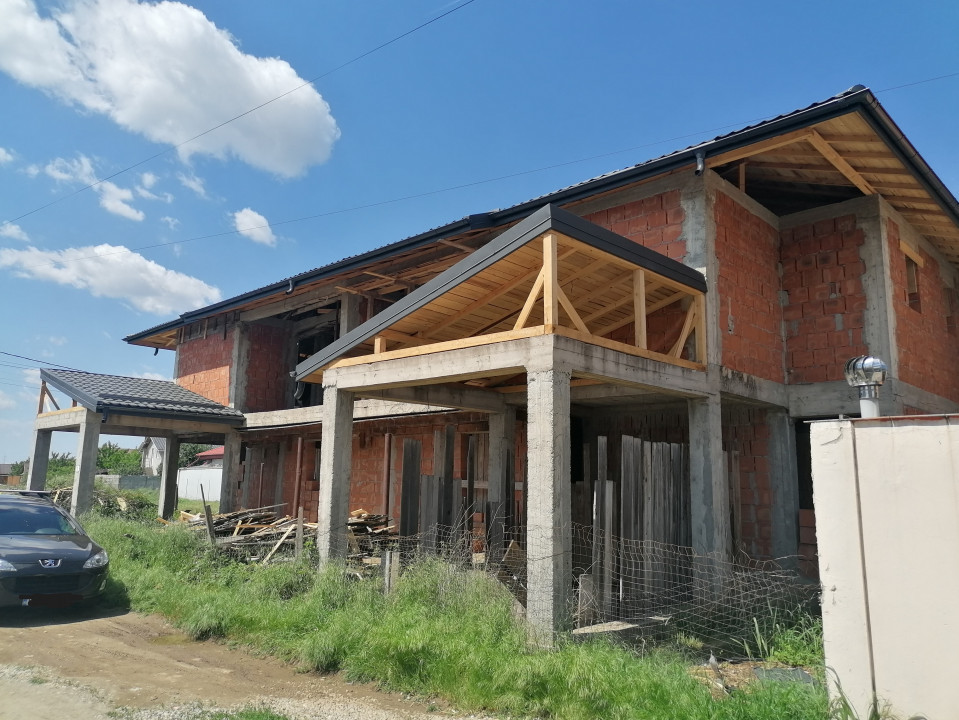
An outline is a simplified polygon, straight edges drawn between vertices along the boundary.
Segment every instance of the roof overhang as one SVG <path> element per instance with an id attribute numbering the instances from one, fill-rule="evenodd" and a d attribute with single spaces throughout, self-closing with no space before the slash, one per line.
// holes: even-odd
<path id="1" fill-rule="evenodd" d="M 845 116 L 856 115 L 869 134 L 888 149 L 889 158 L 866 158 L 865 168 L 885 168 L 887 177 L 909 178 L 907 188 L 887 187 L 897 182 L 887 180 L 882 195 L 906 216 L 932 215 L 920 231 L 952 261 L 959 264 L 959 203 L 888 115 L 870 90 L 856 85 L 848 91 L 808 107 L 625 169 L 609 173 L 502 210 L 470 216 L 386 246 L 312 270 L 209 306 L 185 313 L 174 320 L 123 338 L 128 343 L 161 348 L 175 348 L 177 330 L 202 319 L 252 306 L 317 283 L 326 282 L 366 266 L 461 235 L 505 227 L 521 220 L 546 203 L 567 207 L 600 194 L 621 189 L 670 172 L 729 163 L 738 151 L 763 143 L 776 143 L 775 138 L 804 130 Z M 855 154 L 854 143 L 848 149 L 834 138 L 817 131 L 826 144 L 817 143 L 825 165 L 831 165 L 835 171 L 837 158 L 866 179 L 868 185 L 883 188 L 882 184 L 870 180 L 870 172 L 849 161 Z M 840 170 L 837 184 L 856 188 L 856 183 Z M 756 155 L 749 151 L 743 157 Z"/>

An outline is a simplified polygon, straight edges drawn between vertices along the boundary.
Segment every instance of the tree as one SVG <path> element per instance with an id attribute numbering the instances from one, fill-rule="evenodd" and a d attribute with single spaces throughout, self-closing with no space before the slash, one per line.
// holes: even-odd
<path id="1" fill-rule="evenodd" d="M 135 449 L 125 449 L 112 442 L 106 442 L 99 448 L 96 465 L 104 470 L 109 474 L 126 475 L 137 475 L 142 473 L 140 452 Z"/>
<path id="2" fill-rule="evenodd" d="M 16 476 L 19 475 L 23 475 L 26 461 L 19 461 L 11 464 L 11 474 Z"/>
<path id="3" fill-rule="evenodd" d="M 196 456 L 200 453 L 215 447 L 213 445 L 193 443 L 184 443 L 180 445 L 179 454 L 178 467 L 181 468 L 191 465 L 196 461 Z"/>

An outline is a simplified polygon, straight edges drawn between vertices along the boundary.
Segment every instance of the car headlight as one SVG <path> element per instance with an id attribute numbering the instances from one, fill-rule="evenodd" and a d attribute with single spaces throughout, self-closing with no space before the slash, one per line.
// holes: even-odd
<path id="1" fill-rule="evenodd" d="M 18 569 L 14 565 L 4 559 L 0 558 L 0 571 L 15 571 Z"/>
<path id="2" fill-rule="evenodd" d="M 104 567 L 108 564 L 109 560 L 106 551 L 102 550 L 86 560 L 83 566 L 84 569 L 92 569 Z"/>

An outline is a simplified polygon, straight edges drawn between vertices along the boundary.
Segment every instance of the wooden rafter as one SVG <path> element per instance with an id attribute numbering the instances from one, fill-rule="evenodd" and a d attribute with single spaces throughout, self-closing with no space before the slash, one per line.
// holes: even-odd
<path id="1" fill-rule="evenodd" d="M 57 402 L 49 390 L 45 381 L 41 381 L 40 391 L 37 414 L 43 414 L 44 410 L 44 400 L 48 399 L 55 409 L 59 411 L 60 408 Z"/>
<path id="2" fill-rule="evenodd" d="M 807 141 L 814 146 L 823 156 L 827 160 L 851 182 L 865 194 L 870 195 L 876 194 L 876 190 L 815 130 L 811 130 Z"/>
<path id="3" fill-rule="evenodd" d="M 635 343 L 637 347 L 643 348 L 647 348 L 646 302 L 646 295 L 647 291 L 646 282 L 646 272 L 642 269 L 638 269 L 633 272 L 633 305 L 635 321 Z"/>

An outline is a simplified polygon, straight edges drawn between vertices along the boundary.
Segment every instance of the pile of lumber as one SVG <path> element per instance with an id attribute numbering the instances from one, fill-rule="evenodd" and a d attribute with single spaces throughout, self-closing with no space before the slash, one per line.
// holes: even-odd
<path id="1" fill-rule="evenodd" d="M 378 536 L 387 535 L 385 536 L 395 535 L 395 525 L 389 525 L 390 520 L 388 516 L 369 513 L 369 512 L 363 509 L 358 509 L 351 512 L 348 521 L 348 527 L 355 536 L 370 535 Z"/>
<path id="2" fill-rule="evenodd" d="M 181 511 L 180 520 L 194 527 L 211 532 L 211 538 L 217 547 L 251 559 L 266 563 L 278 552 L 284 549 L 296 549 L 298 536 L 301 544 L 305 534 L 316 534 L 316 523 L 306 523 L 289 516 L 279 516 L 271 506 L 212 515 L 208 524 L 205 516 Z"/>

